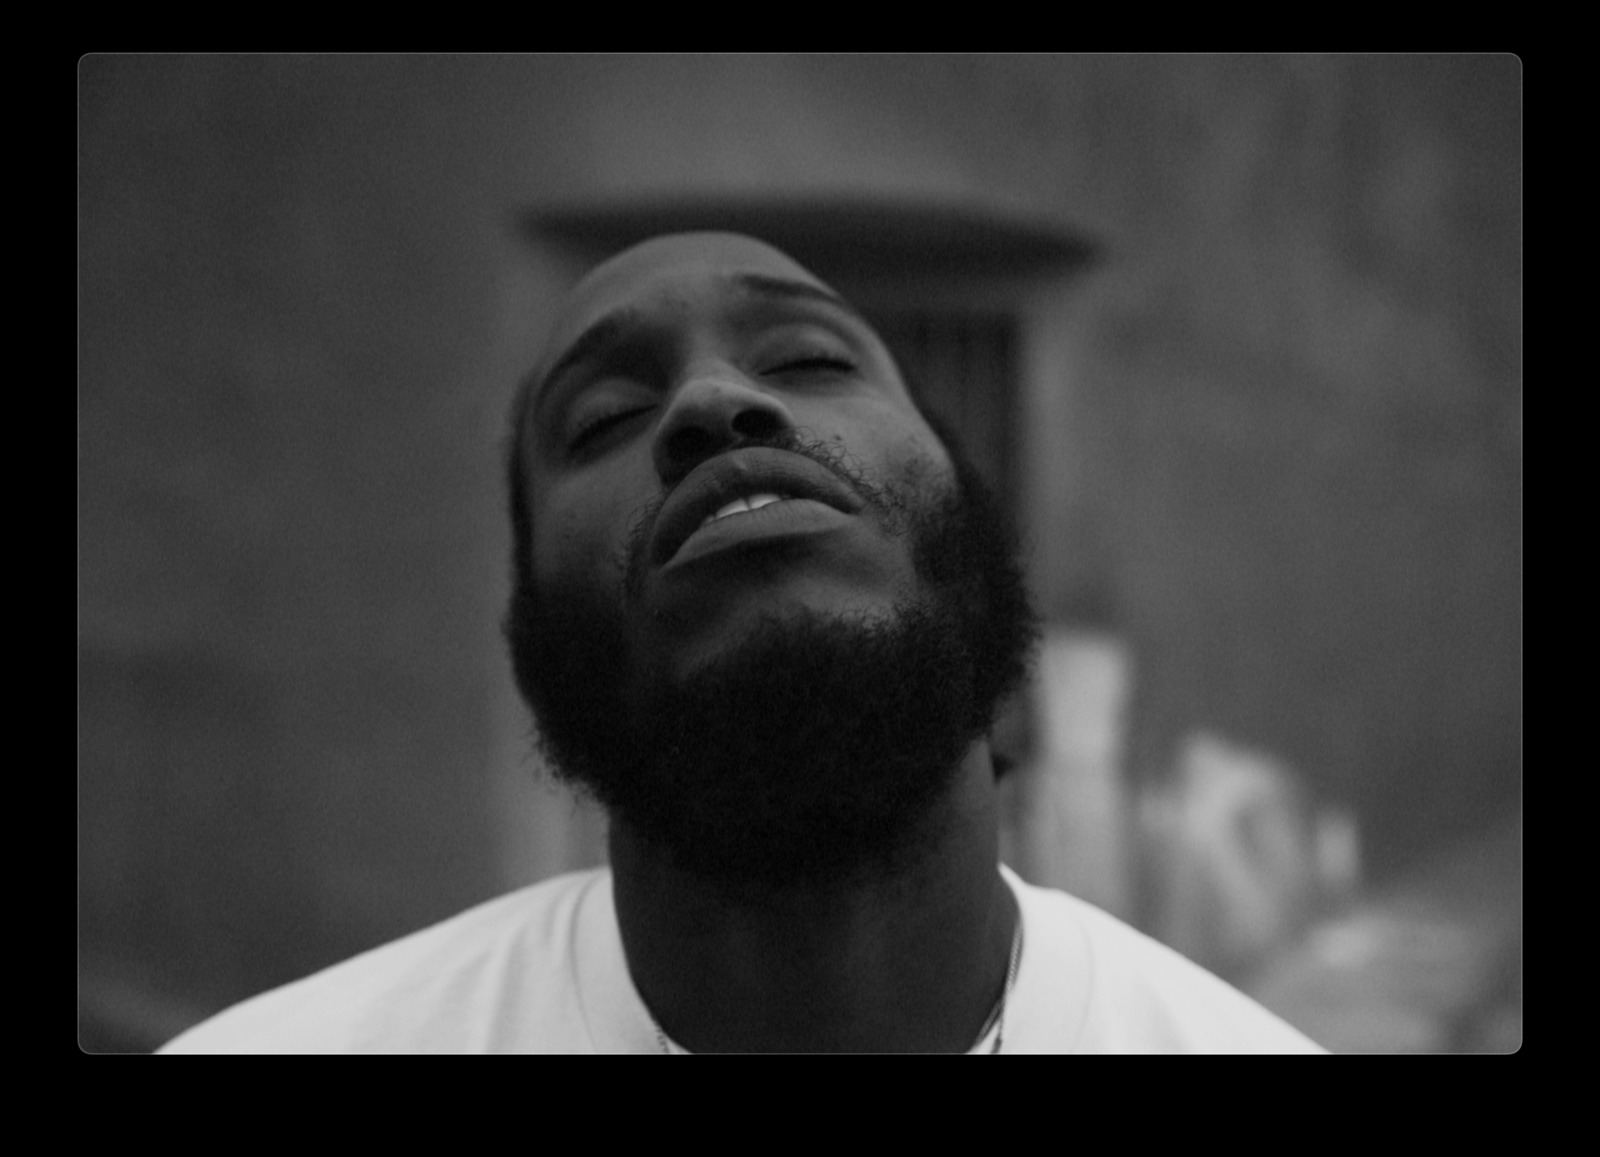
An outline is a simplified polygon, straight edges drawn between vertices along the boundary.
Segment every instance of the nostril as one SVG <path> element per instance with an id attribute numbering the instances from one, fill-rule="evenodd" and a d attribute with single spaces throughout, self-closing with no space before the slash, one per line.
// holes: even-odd
<path id="1" fill-rule="evenodd" d="M 683 461 L 701 458 L 715 450 L 716 439 L 706 430 L 698 426 L 685 426 L 675 431 L 667 438 L 666 448 L 670 457 L 678 461 Z"/>
<path id="2" fill-rule="evenodd" d="M 744 438 L 762 441 L 773 439 L 785 429 L 784 419 L 771 411 L 763 409 L 750 409 L 737 414 L 731 423 L 735 432 Z"/>

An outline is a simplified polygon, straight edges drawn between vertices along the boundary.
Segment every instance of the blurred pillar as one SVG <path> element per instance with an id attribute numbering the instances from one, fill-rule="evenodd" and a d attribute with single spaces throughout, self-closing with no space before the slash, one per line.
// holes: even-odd
<path id="1" fill-rule="evenodd" d="M 1127 796 L 1123 778 L 1124 718 L 1132 665 L 1128 646 L 1110 634 L 1058 628 L 1047 631 L 1041 646 L 1034 697 L 1036 743 L 1032 762 L 1019 772 L 1016 801 L 1016 868 L 1033 883 L 1061 888 L 1114 913 L 1127 914 L 1130 904 Z"/>

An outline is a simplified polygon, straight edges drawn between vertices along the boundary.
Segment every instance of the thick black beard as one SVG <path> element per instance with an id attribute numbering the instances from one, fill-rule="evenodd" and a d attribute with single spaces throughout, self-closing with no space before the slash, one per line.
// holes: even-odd
<path id="1" fill-rule="evenodd" d="M 557 776 L 586 790 L 675 866 L 729 887 L 755 890 L 841 887 L 891 872 L 938 833 L 932 819 L 971 742 L 989 731 L 1003 698 L 1025 679 L 1036 624 L 1004 521 L 978 476 L 959 460 L 955 489 L 938 498 L 888 494 L 845 467 L 823 447 L 785 445 L 825 465 L 904 526 L 924 593 L 885 619 L 843 618 L 815 613 L 766 622 L 738 649 L 676 682 L 641 667 L 628 652 L 621 607 L 595 591 L 538 591 L 520 574 L 506 626 L 520 687 L 539 721 L 542 745 Z"/>

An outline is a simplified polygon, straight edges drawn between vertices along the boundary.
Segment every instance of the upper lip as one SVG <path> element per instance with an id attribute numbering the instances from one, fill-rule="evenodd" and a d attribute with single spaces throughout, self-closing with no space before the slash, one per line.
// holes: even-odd
<path id="1" fill-rule="evenodd" d="M 733 499 L 771 492 L 783 498 L 813 499 L 849 514 L 855 514 L 865 505 L 863 498 L 831 471 L 804 456 L 788 451 L 769 448 L 751 448 L 726 452 L 699 465 L 684 478 L 662 506 L 651 541 L 651 558 L 657 566 L 669 561 L 706 518 Z"/>

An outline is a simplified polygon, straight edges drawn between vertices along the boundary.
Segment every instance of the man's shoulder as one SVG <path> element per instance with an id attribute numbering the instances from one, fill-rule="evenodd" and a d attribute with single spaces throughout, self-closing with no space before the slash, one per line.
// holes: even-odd
<path id="1" fill-rule="evenodd" d="M 1037 944 L 1033 980 L 1047 1034 L 1030 1037 L 1041 1052 L 1319 1053 L 1325 1051 L 1291 1026 L 1225 981 L 1102 909 L 1061 891 L 1026 884 L 1014 878 L 1022 900 L 1029 948 Z"/>
<path id="2" fill-rule="evenodd" d="M 445 920 L 227 1009 L 175 1038 L 160 1050 L 165 1053 L 463 1052 L 496 1050 L 501 1010 L 517 1005 L 525 1021 L 549 1012 L 559 1022 L 570 1005 L 573 940 L 578 911 L 591 890 L 609 887 L 609 873 L 602 869 L 557 877 L 484 902 Z M 556 1032 L 581 1026 L 556 1024 Z"/>

